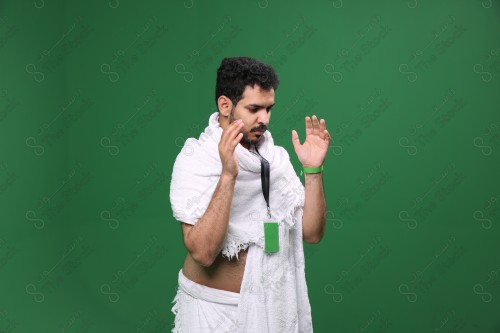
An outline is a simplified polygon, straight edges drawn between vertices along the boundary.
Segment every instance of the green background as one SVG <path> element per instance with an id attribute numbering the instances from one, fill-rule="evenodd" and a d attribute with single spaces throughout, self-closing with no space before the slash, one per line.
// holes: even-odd
<path id="1" fill-rule="evenodd" d="M 32 1 L 0 1 L 0 332 L 169 332 L 173 324 L 172 303 L 177 287 L 177 275 L 186 255 L 179 223 L 173 218 L 168 195 L 173 163 L 186 138 L 199 136 L 214 109 L 215 71 L 224 56 L 252 56 L 274 66 L 281 79 L 269 128 L 277 144 L 286 148 L 298 174 L 300 166 L 291 142 L 291 129 L 297 129 L 302 143 L 305 133 L 304 116 L 315 114 L 324 119 L 333 138 L 325 163 L 324 180 L 328 213 L 326 235 L 318 245 L 305 244 L 306 272 L 315 332 L 500 332 L 500 190 L 498 173 L 500 157 L 500 2 L 491 0 L 449 1 L 293 1 L 275 0 L 217 1 Z"/>

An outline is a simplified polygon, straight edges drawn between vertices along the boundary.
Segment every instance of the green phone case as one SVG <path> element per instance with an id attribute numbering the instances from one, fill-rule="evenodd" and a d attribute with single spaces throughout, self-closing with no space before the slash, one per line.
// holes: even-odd
<path id="1" fill-rule="evenodd" d="M 265 251 L 269 253 L 279 252 L 279 236 L 278 223 L 276 222 L 266 221 L 268 222 L 264 222 L 264 226 L 265 246 Z"/>

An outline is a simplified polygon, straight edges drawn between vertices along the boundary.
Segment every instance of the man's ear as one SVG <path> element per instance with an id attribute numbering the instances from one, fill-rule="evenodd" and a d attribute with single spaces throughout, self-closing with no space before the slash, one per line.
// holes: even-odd
<path id="1" fill-rule="evenodd" d="M 227 97 L 223 95 L 222 95 L 218 98 L 217 102 L 218 108 L 221 115 L 225 117 L 229 117 L 230 113 L 232 109 L 233 105 L 232 101 Z"/>

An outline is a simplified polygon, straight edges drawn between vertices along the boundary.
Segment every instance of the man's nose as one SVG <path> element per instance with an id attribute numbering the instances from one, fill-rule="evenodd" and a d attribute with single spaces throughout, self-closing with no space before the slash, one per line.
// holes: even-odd
<path id="1" fill-rule="evenodd" d="M 260 111 L 258 117 L 258 122 L 267 126 L 269 121 L 269 115 L 267 111 L 267 110 L 264 109 Z"/>

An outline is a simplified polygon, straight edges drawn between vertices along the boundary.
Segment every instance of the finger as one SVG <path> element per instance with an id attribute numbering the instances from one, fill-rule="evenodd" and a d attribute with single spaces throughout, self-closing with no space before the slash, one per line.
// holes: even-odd
<path id="1" fill-rule="evenodd" d="M 323 119 L 321 119 L 319 123 L 319 135 L 321 139 L 325 139 L 325 120 Z"/>
<path id="2" fill-rule="evenodd" d="M 227 140 L 231 140 L 235 138 L 238 134 L 240 130 L 243 125 L 243 122 L 240 120 L 236 120 L 228 126 L 226 128 L 223 134 L 223 138 L 221 140 L 227 141 L 226 140 L 227 137 Z"/>
<path id="3" fill-rule="evenodd" d="M 298 133 L 294 130 L 292 130 L 292 142 L 295 150 L 297 150 L 300 146 L 300 141 L 298 135 Z"/>
<path id="4" fill-rule="evenodd" d="M 229 129 L 234 128 L 241 124 L 242 124 L 242 120 L 241 119 L 237 119 L 235 120 L 229 124 L 226 128 L 226 130 L 231 130 Z"/>
<path id="5" fill-rule="evenodd" d="M 236 137 L 236 138 L 232 140 L 231 145 L 232 150 L 236 149 L 235 148 L 241 140 L 243 136 L 243 133 L 240 132 Z"/>
<path id="6" fill-rule="evenodd" d="M 307 116 L 305 117 L 306 129 L 306 136 L 307 136 L 313 133 L 313 128 L 311 120 L 309 116 Z"/>
<path id="7" fill-rule="evenodd" d="M 317 119 L 316 115 L 313 115 L 312 119 L 313 125 L 313 134 L 315 135 L 319 135 L 319 126 L 318 117 Z"/>
<path id="8" fill-rule="evenodd" d="M 236 146 L 243 136 L 243 134 L 241 131 L 241 130 L 243 127 L 243 121 L 241 120 L 236 120 L 237 124 L 232 128 L 230 133 L 228 133 L 228 140 L 230 140 L 233 150 L 235 146 Z"/>
<path id="9" fill-rule="evenodd" d="M 325 129 L 324 132 L 325 141 L 329 144 L 331 140 L 331 137 L 328 131 L 328 130 Z"/>
<path id="10" fill-rule="evenodd" d="M 239 119 L 234 121 L 227 127 L 229 131 L 234 131 L 238 129 L 239 127 L 243 125 L 243 121 Z"/>

